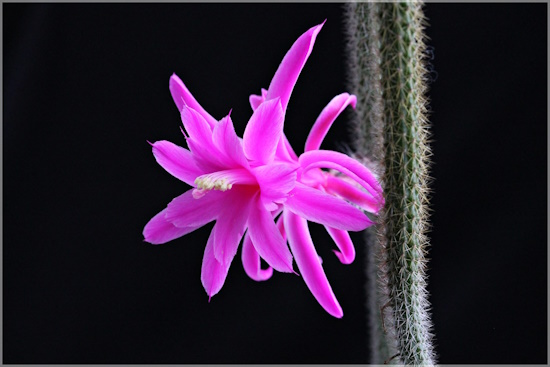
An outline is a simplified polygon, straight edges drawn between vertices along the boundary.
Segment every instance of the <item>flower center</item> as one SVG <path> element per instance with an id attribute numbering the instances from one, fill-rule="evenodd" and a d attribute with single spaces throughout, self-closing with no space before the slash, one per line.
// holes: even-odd
<path id="1" fill-rule="evenodd" d="M 198 176 L 194 182 L 196 187 L 193 191 L 193 196 L 197 199 L 205 195 L 209 191 L 214 189 L 215 190 L 224 191 L 231 190 L 234 184 L 247 185 L 257 185 L 257 182 L 254 176 L 246 169 L 233 169 L 229 170 L 225 170 Z"/>
<path id="2" fill-rule="evenodd" d="M 229 183 L 227 179 L 223 177 L 219 178 L 212 177 L 211 175 L 204 175 L 196 178 L 194 182 L 197 186 L 198 189 L 209 190 L 213 190 L 211 189 L 223 191 L 230 190 L 232 187 L 232 183 Z"/>

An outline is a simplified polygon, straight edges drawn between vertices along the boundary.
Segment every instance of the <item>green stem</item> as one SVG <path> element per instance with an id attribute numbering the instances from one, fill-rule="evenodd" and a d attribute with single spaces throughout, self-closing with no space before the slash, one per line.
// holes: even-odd
<path id="1" fill-rule="evenodd" d="M 435 364 L 426 281 L 426 252 L 429 244 L 426 233 L 428 228 L 428 174 L 430 151 L 428 143 L 429 135 L 427 118 L 426 83 L 424 29 L 425 22 L 421 3 L 349 3 L 347 10 L 349 30 L 352 92 L 358 96 L 355 142 L 356 154 L 367 158 L 366 164 L 370 164 L 381 175 L 386 203 L 379 217 L 379 224 L 374 228 L 375 236 L 370 235 L 367 265 L 376 264 L 377 287 L 371 273 L 369 292 L 370 307 L 371 353 L 373 363 Z"/>

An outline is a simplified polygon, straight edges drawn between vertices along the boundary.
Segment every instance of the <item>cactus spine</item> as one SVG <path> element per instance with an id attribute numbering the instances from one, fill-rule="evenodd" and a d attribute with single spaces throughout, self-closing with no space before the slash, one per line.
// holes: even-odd
<path id="1" fill-rule="evenodd" d="M 379 223 L 367 236 L 369 244 L 367 266 L 377 265 L 368 277 L 371 341 L 371 362 L 376 364 L 389 363 L 420 365 L 433 365 L 435 361 L 426 286 L 426 253 L 428 245 L 428 170 L 430 154 L 427 115 L 424 30 L 425 22 L 421 2 L 399 3 L 347 3 L 346 16 L 349 36 L 350 74 L 351 90 L 358 98 L 355 120 L 355 148 L 358 156 L 364 156 L 381 176 L 386 203 L 379 217 Z"/>

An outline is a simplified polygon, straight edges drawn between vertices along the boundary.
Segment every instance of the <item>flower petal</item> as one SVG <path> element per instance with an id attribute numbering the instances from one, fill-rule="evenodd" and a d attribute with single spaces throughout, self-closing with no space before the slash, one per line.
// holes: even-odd
<path id="1" fill-rule="evenodd" d="M 193 227 L 176 227 L 170 222 L 166 220 L 166 208 L 152 218 L 145 226 L 143 232 L 144 240 L 152 244 L 161 244 L 165 243 L 189 233 L 198 228 L 197 226 Z"/>
<path id="2" fill-rule="evenodd" d="M 277 146 L 281 138 L 283 132 L 284 114 L 278 97 L 264 102 L 254 111 L 245 129 L 243 136 L 243 143 L 245 156 L 249 159 L 264 164 L 270 163 L 274 158 Z"/>
<path id="3" fill-rule="evenodd" d="M 278 146 L 277 144 L 276 157 L 280 160 L 290 162 L 294 162 L 298 160 L 298 157 L 291 146 L 285 134 L 283 132 L 282 137 L 279 141 Z"/>
<path id="4" fill-rule="evenodd" d="M 280 272 L 293 272 L 292 263 L 292 256 L 285 241 L 276 225 L 270 212 L 266 210 L 260 200 L 258 195 L 252 204 L 248 222 L 248 233 L 256 250 L 259 254 L 271 267 Z"/>
<path id="5" fill-rule="evenodd" d="M 244 269 L 247 275 L 254 280 L 259 281 L 263 281 L 267 280 L 272 276 L 273 272 L 273 268 L 269 267 L 266 269 L 261 269 L 261 262 L 260 257 L 253 244 L 248 234 L 246 234 L 244 238 L 242 252 L 242 260 Z"/>
<path id="6" fill-rule="evenodd" d="M 245 231 L 250 209 L 250 197 L 246 188 L 236 187 L 226 193 L 224 199 L 224 205 L 220 207 L 216 223 L 212 231 L 215 237 L 214 248 L 214 257 L 223 265 L 228 266 L 231 262 L 237 251 L 238 246 L 242 238 Z"/>
<path id="7" fill-rule="evenodd" d="M 152 146 L 153 154 L 157 162 L 169 173 L 187 184 L 193 185 L 194 180 L 203 173 L 196 165 L 192 153 L 188 150 L 172 143 L 168 141 L 156 141 Z"/>
<path id="8" fill-rule="evenodd" d="M 326 177 L 326 183 L 324 187 L 328 193 L 335 194 L 359 206 L 366 211 L 377 214 L 381 208 L 380 203 L 369 193 L 357 187 L 352 183 L 346 181 L 346 180 L 327 174 Z"/>
<path id="9" fill-rule="evenodd" d="M 261 95 L 250 95 L 249 100 L 250 103 L 253 110 L 256 110 L 260 104 L 264 102 L 267 95 L 267 90 L 263 88 L 261 90 Z"/>
<path id="10" fill-rule="evenodd" d="M 286 111 L 289 99 L 292 91 L 299 75 L 312 50 L 317 35 L 324 24 L 324 21 L 322 24 L 312 27 L 298 38 L 284 57 L 281 63 L 276 71 L 268 89 L 266 100 L 280 97 L 283 111 Z"/>
<path id="11" fill-rule="evenodd" d="M 227 157 L 227 165 L 232 166 L 238 165 L 244 167 L 250 167 L 244 153 L 242 143 L 235 131 L 233 123 L 229 115 L 219 121 L 214 128 L 212 136 L 213 143 L 224 156 Z"/>
<path id="12" fill-rule="evenodd" d="M 285 210 L 283 213 L 284 217 L 284 226 L 289 239 L 290 248 L 295 257 L 297 265 L 301 275 L 311 292 L 323 308 L 330 314 L 335 317 L 340 318 L 343 316 L 343 311 L 336 298 L 323 270 L 320 260 L 313 243 L 307 225 L 307 221 L 299 216 L 289 211 Z"/>
<path id="13" fill-rule="evenodd" d="M 183 228 L 190 227 L 200 227 L 216 219 L 220 210 L 224 204 L 224 197 L 225 192 L 215 190 L 207 191 L 202 197 L 195 199 L 193 196 L 193 189 L 191 189 L 171 201 L 166 208 L 166 220 L 175 226 Z"/>
<path id="14" fill-rule="evenodd" d="M 342 153 L 326 150 L 316 150 L 303 153 L 299 158 L 299 161 L 305 172 L 314 168 L 329 168 L 337 170 L 349 176 L 363 186 L 366 190 L 370 192 L 381 202 L 383 199 L 381 195 L 382 189 L 376 177 L 369 169 L 359 162 L 352 158 Z"/>
<path id="15" fill-rule="evenodd" d="M 174 101 L 180 113 L 185 105 L 186 105 L 192 108 L 198 112 L 207 122 L 212 129 L 217 121 L 209 113 L 205 111 L 202 107 L 196 100 L 181 80 L 176 74 L 173 74 L 170 79 L 169 86 L 170 91 L 172 95 Z"/>
<path id="16" fill-rule="evenodd" d="M 355 257 L 355 249 L 352 241 L 348 232 L 325 226 L 327 231 L 337 245 L 341 252 L 334 250 L 335 255 L 337 256 L 341 263 L 346 264 L 350 264 L 354 261 Z"/>
<path id="17" fill-rule="evenodd" d="M 373 224 L 369 218 L 360 210 L 349 204 L 343 200 L 335 197 L 316 189 L 311 188 L 297 181 L 295 188 L 290 192 L 288 197 L 284 204 L 292 212 L 308 220 L 338 229 L 345 230 L 360 231 Z"/>
<path id="18" fill-rule="evenodd" d="M 277 207 L 269 204 L 273 202 L 280 203 L 285 199 L 287 195 L 294 187 L 296 181 L 298 165 L 296 164 L 278 163 L 272 163 L 272 164 L 260 166 L 252 169 L 253 174 L 255 175 L 260 187 L 261 197 L 262 202 L 266 205 L 266 209 L 270 211 L 275 210 Z"/>
<path id="19" fill-rule="evenodd" d="M 217 261 L 214 255 L 214 245 L 215 237 L 214 232 L 211 232 L 205 250 L 201 270 L 201 281 L 209 297 L 209 299 L 220 291 L 226 279 L 230 264 L 224 265 Z"/>
<path id="20" fill-rule="evenodd" d="M 306 141 L 305 147 L 305 151 L 316 150 L 320 148 L 322 142 L 331 126 L 334 121 L 350 103 L 354 109 L 356 104 L 356 96 L 346 93 L 342 93 L 332 99 L 326 107 L 322 111 L 311 130 Z"/>
<path id="21" fill-rule="evenodd" d="M 187 143 L 190 150 L 193 154 L 197 166 L 200 170 L 211 172 L 221 170 L 227 167 L 227 163 L 213 141 L 213 132 L 211 128 L 204 118 L 196 111 L 190 107 L 184 106 L 181 112 L 182 122 L 188 134 Z"/>

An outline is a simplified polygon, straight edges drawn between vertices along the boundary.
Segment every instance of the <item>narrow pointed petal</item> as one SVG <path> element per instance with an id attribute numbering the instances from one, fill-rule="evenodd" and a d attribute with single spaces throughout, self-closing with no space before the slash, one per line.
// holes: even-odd
<path id="1" fill-rule="evenodd" d="M 277 227 L 279 230 L 282 236 L 285 241 L 287 240 L 286 232 L 284 228 L 284 216 L 282 215 L 277 219 L 276 223 Z"/>
<path id="2" fill-rule="evenodd" d="M 291 146 L 285 134 L 283 133 L 282 137 L 279 141 L 278 146 L 277 144 L 276 157 L 280 160 L 290 162 L 294 162 L 298 160 L 298 157 Z"/>
<path id="3" fill-rule="evenodd" d="M 196 111 L 190 107 L 184 106 L 181 112 L 182 123 L 189 136 L 187 140 L 188 147 L 193 154 L 197 167 L 204 171 L 215 171 L 223 169 L 223 167 L 227 167 L 227 163 L 224 159 L 224 155 L 220 153 L 213 141 L 213 133 L 212 129 L 203 117 Z"/>
<path id="4" fill-rule="evenodd" d="M 341 263 L 346 264 L 350 264 L 354 261 L 356 252 L 352 241 L 348 232 L 325 226 L 327 231 L 334 241 L 340 250 L 340 252 L 334 251 L 335 255 L 337 256 Z"/>
<path id="5" fill-rule="evenodd" d="M 217 123 L 213 130 L 212 139 L 215 145 L 218 149 L 228 160 L 227 165 L 232 166 L 237 165 L 243 167 L 250 167 L 244 153 L 242 143 L 235 131 L 233 123 L 229 115 L 227 116 Z"/>
<path id="6" fill-rule="evenodd" d="M 294 188 L 297 176 L 296 171 L 298 168 L 298 164 L 276 163 L 271 163 L 273 164 L 260 166 L 252 169 L 260 187 L 262 203 L 267 204 L 272 202 L 281 203 L 286 197 L 288 192 L 289 192 Z M 267 210 L 274 210 L 277 208 L 270 205 Z"/>
<path id="7" fill-rule="evenodd" d="M 341 199 L 335 197 L 316 189 L 314 189 L 297 182 L 295 187 L 288 197 L 284 206 L 294 213 L 308 220 L 334 228 L 343 230 L 360 231 L 373 224 L 368 217 L 360 210 Z"/>
<path id="8" fill-rule="evenodd" d="M 273 78 L 268 89 L 267 100 L 280 97 L 283 111 L 286 111 L 289 99 L 295 84 L 312 50 L 317 36 L 325 22 L 321 24 L 313 27 L 303 34 L 298 38 L 284 57 Z"/>
<path id="9" fill-rule="evenodd" d="M 250 95 L 249 100 L 251 106 L 253 110 L 256 110 L 260 104 L 264 102 L 267 95 L 267 89 L 266 91 L 263 87 L 261 90 L 261 95 Z"/>
<path id="10" fill-rule="evenodd" d="M 176 227 L 170 222 L 166 220 L 166 208 L 152 218 L 145 226 L 143 232 L 144 240 L 152 244 L 162 244 L 180 237 L 191 232 L 200 227 Z"/>
<path id="11" fill-rule="evenodd" d="M 209 237 L 205 250 L 201 270 L 201 281 L 207 293 L 210 298 L 220 291 L 226 279 L 230 263 L 225 266 L 215 259 L 214 250 L 213 252 L 215 237 L 213 231 Z"/>
<path id="12" fill-rule="evenodd" d="M 274 158 L 277 146 L 283 133 L 284 115 L 279 98 L 276 98 L 262 103 L 254 112 L 244 131 L 243 138 L 244 153 L 248 159 L 264 164 L 271 163 Z"/>
<path id="13" fill-rule="evenodd" d="M 166 220 L 175 226 L 183 228 L 190 227 L 200 227 L 216 219 L 220 211 L 224 204 L 224 192 L 215 190 L 209 191 L 203 196 L 197 199 L 193 198 L 193 189 L 191 189 L 171 201 L 166 208 Z"/>
<path id="14" fill-rule="evenodd" d="M 303 153 L 298 160 L 305 171 L 315 168 L 329 168 L 337 170 L 351 177 L 372 194 L 380 201 L 382 200 L 382 189 L 375 175 L 366 167 L 354 159 L 342 153 L 326 150 L 316 150 Z"/>
<path id="15" fill-rule="evenodd" d="M 290 248 L 295 257 L 297 265 L 301 275 L 311 292 L 323 308 L 332 316 L 339 318 L 343 317 L 343 311 L 335 296 L 323 270 L 320 260 L 313 243 L 308 229 L 306 220 L 286 210 L 283 212 L 284 218 L 284 226 L 289 239 Z"/>
<path id="16" fill-rule="evenodd" d="M 224 199 L 224 204 L 220 209 L 213 231 L 215 239 L 214 246 L 214 257 L 223 265 L 228 266 L 231 262 L 237 251 L 238 246 L 245 232 L 250 209 L 250 197 L 247 193 L 247 189 L 237 187 L 227 192 Z"/>
<path id="17" fill-rule="evenodd" d="M 330 175 L 326 175 L 326 180 L 325 189 L 328 193 L 335 194 L 359 206 L 366 211 L 377 214 L 381 208 L 380 203 L 369 193 L 357 187 L 353 184 L 341 178 Z"/>
<path id="18" fill-rule="evenodd" d="M 335 120 L 347 106 L 351 104 L 353 108 L 355 108 L 356 102 L 356 96 L 346 93 L 342 93 L 332 99 L 326 107 L 322 111 L 311 130 L 306 141 L 305 147 L 305 151 L 314 150 L 319 149 L 328 131 Z"/>
<path id="19" fill-rule="evenodd" d="M 184 106 L 181 111 L 181 117 L 183 125 L 189 136 L 189 138 L 193 139 L 199 142 L 204 145 L 213 146 L 212 137 L 212 133 L 213 129 L 201 115 L 195 110 L 187 106 Z"/>
<path id="20" fill-rule="evenodd" d="M 292 263 L 292 256 L 285 241 L 276 225 L 270 212 L 266 210 L 257 197 L 256 202 L 251 205 L 251 209 L 248 221 L 248 233 L 256 250 L 259 254 L 271 267 L 280 272 L 293 272 Z"/>
<path id="21" fill-rule="evenodd" d="M 272 276 L 273 272 L 273 268 L 269 267 L 266 269 L 261 269 L 261 260 L 259 255 L 251 241 L 250 237 L 247 233 L 244 238 L 242 252 L 242 260 L 244 269 L 247 275 L 252 279 L 258 281 L 263 281 L 267 280 Z"/>
<path id="22" fill-rule="evenodd" d="M 152 146 L 153 154 L 157 162 L 169 173 L 189 185 L 193 185 L 194 180 L 200 175 L 202 174 L 202 171 L 197 167 L 193 158 L 193 154 L 188 150 L 167 141 L 156 141 Z"/>
<path id="23" fill-rule="evenodd" d="M 170 79 L 169 86 L 170 91 L 172 95 L 174 101 L 180 113 L 185 105 L 186 105 L 192 108 L 198 112 L 207 122 L 212 129 L 216 125 L 216 120 L 207 112 L 206 112 L 189 91 L 185 85 L 177 75 L 173 74 Z"/>

